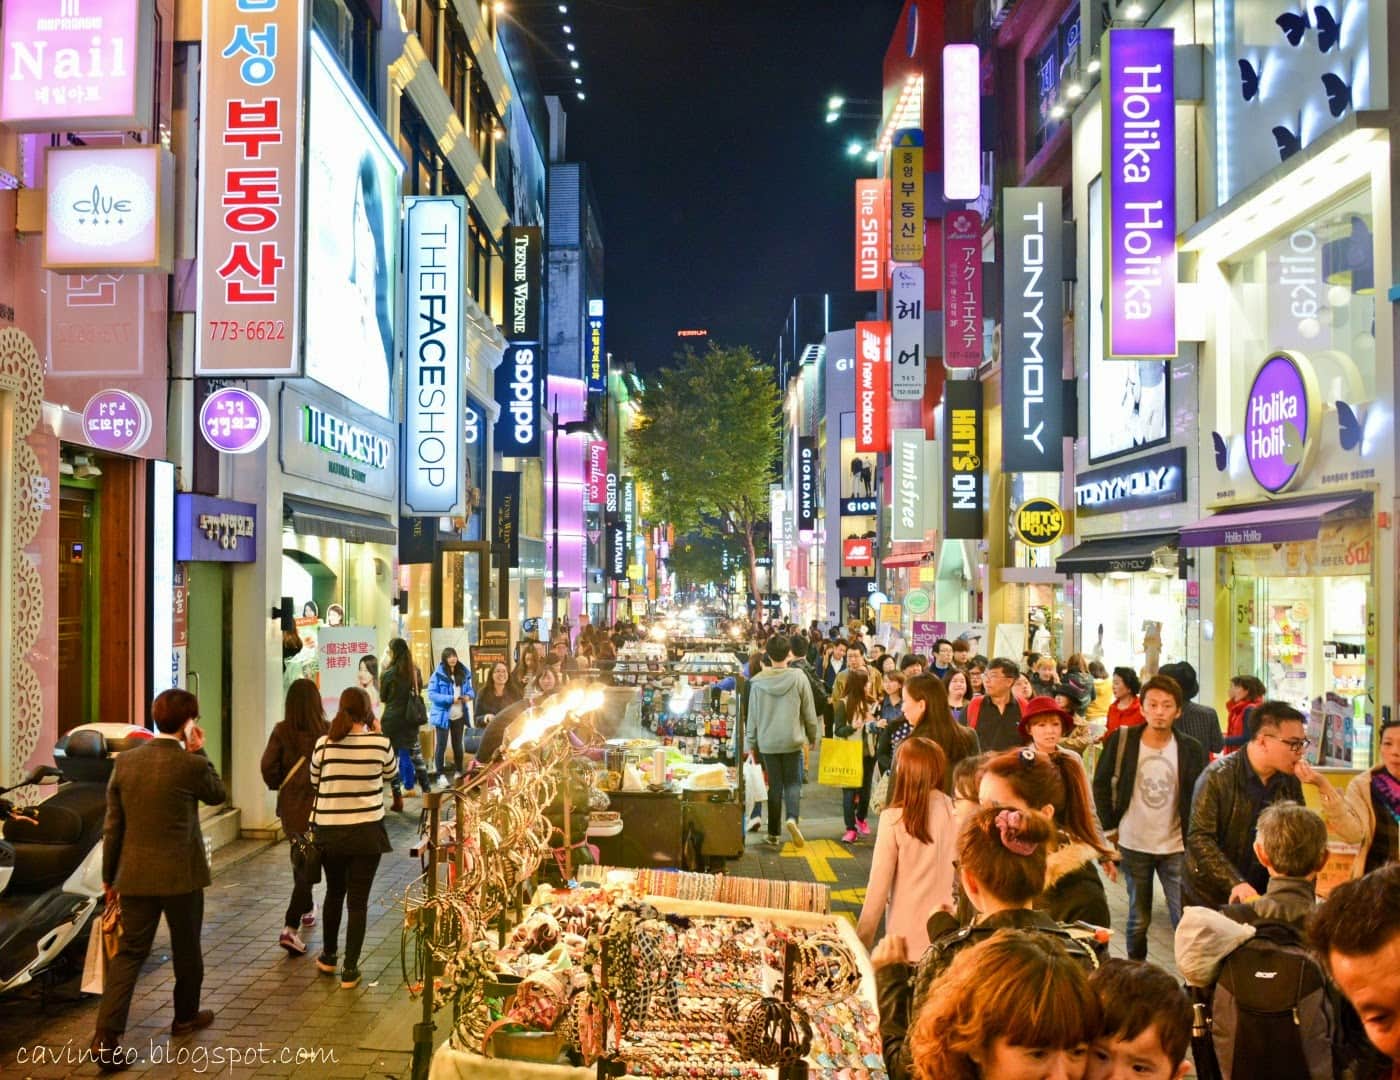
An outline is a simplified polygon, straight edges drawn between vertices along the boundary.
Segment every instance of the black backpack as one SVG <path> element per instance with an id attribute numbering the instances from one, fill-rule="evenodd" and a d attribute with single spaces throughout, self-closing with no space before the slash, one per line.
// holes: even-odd
<path id="1" fill-rule="evenodd" d="M 1201 1080 L 1248 1080 L 1264 1076 L 1272 1080 L 1329 1080 L 1338 1074 L 1335 1052 L 1339 1044 L 1338 1010 L 1334 990 L 1324 970 L 1306 946 L 1300 931 L 1285 922 L 1262 921 L 1255 923 L 1256 935 L 1235 949 L 1224 959 L 1213 987 L 1194 990 L 1193 1056 Z"/>

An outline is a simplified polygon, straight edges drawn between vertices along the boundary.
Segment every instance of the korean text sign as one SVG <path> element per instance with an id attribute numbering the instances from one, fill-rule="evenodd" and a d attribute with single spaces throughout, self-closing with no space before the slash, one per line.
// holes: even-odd
<path id="1" fill-rule="evenodd" d="M 910 128 L 895 132 L 891 152 L 891 257 L 895 262 L 922 262 L 924 250 L 924 146 L 922 129 Z"/>
<path id="2" fill-rule="evenodd" d="M 894 400 L 920 401 L 923 397 L 925 382 L 925 283 L 923 267 L 914 266 L 895 266 L 891 272 L 891 391 Z"/>
<path id="3" fill-rule="evenodd" d="M 1105 232 L 1107 277 L 1105 294 L 1106 357 L 1137 359 L 1176 356 L 1177 350 L 1175 318 L 1176 280 L 1176 171 L 1175 148 L 1174 34 L 1171 29 L 1119 29 L 1105 33 L 1104 68 L 1107 74 L 1104 114 L 1106 159 L 1104 163 Z"/>
<path id="4" fill-rule="evenodd" d="M 301 225 L 302 104 L 305 92 L 305 14 L 309 7 L 293 0 L 204 0 L 199 209 L 201 258 L 198 279 L 196 373 L 209 376 L 292 377 L 301 375 L 299 270 Z"/>

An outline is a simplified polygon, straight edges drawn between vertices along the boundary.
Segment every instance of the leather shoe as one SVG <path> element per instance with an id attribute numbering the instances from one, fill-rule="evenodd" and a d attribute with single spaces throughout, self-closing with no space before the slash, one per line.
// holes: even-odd
<path id="1" fill-rule="evenodd" d="M 211 1025 L 215 1017 L 214 1010 L 201 1010 L 192 1018 L 188 1020 L 177 1020 L 172 1023 L 171 1031 L 172 1037 L 179 1037 L 207 1027 Z"/>
<path id="2" fill-rule="evenodd" d="M 127 1070 L 130 1066 L 124 1049 L 120 1047 L 115 1039 L 109 1041 L 99 1034 L 92 1042 L 90 1048 L 94 1060 L 102 1073 L 113 1073 Z"/>

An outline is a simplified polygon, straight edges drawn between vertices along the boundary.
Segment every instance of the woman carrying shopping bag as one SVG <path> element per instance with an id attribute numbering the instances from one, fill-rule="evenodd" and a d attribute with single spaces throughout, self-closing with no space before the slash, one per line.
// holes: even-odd
<path id="1" fill-rule="evenodd" d="M 846 829 L 841 841 L 853 843 L 859 835 L 869 835 L 870 829 L 867 820 L 879 732 L 877 704 L 870 695 L 870 682 L 867 670 L 853 670 L 846 672 L 844 695 L 834 702 L 834 730 L 836 737 L 858 742 L 861 750 L 861 769 L 859 786 L 843 788 L 843 811 Z"/>

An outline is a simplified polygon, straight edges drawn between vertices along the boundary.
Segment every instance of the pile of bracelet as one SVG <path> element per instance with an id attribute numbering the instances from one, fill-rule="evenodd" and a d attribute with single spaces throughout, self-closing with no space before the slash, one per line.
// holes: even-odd
<path id="1" fill-rule="evenodd" d="M 884 1080 L 886 1073 L 882 1053 L 878 1014 L 874 1007 L 856 994 L 848 998 L 819 1002 L 809 999 L 800 999 L 808 1011 L 812 1032 L 812 1040 L 808 1059 L 811 1065 L 811 1080 L 835 1080 L 839 1078 Z"/>
<path id="2" fill-rule="evenodd" d="M 830 895 L 828 886 L 816 883 L 750 878 L 666 870 L 640 869 L 620 872 L 634 878 L 636 891 L 644 895 L 660 896 L 689 901 L 724 903 L 752 907 L 822 914 L 830 914 Z M 600 866 L 579 867 L 579 881 L 600 883 L 619 873 L 615 868 Z"/>

